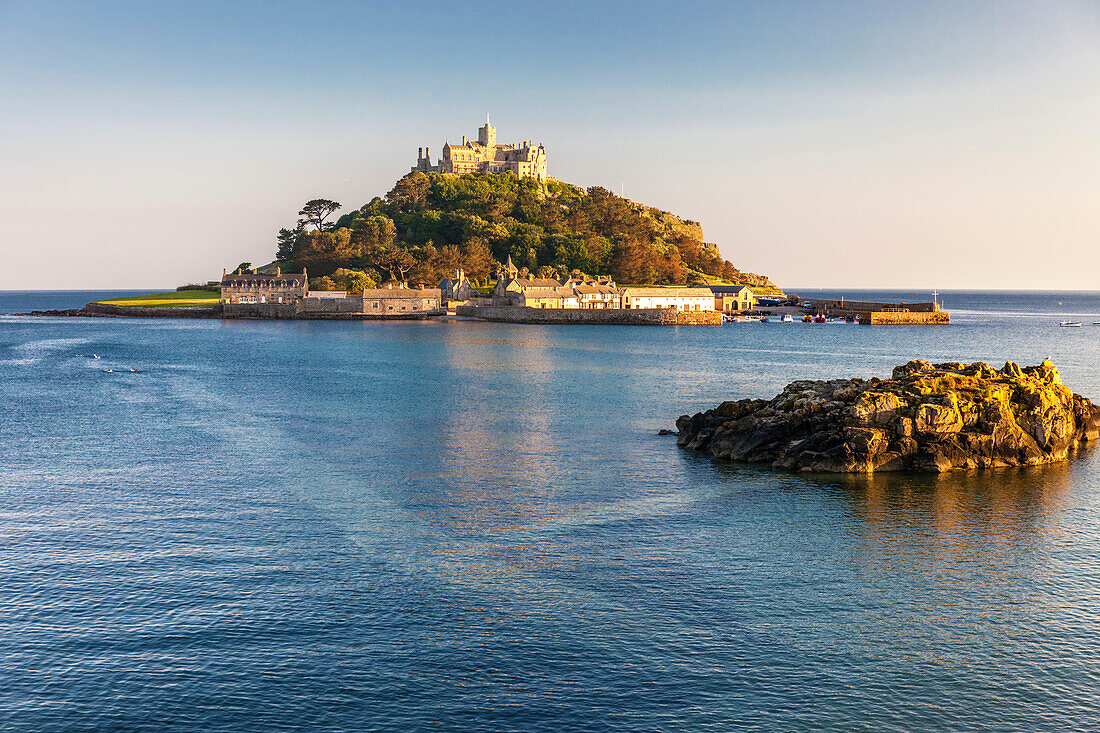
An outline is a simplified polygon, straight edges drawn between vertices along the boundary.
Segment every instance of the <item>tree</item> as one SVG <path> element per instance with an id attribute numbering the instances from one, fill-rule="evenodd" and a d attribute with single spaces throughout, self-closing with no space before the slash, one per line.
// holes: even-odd
<path id="1" fill-rule="evenodd" d="M 408 272 L 416 265 L 416 260 L 408 250 L 402 247 L 391 245 L 374 247 L 365 254 L 367 258 L 375 267 L 388 272 L 393 280 L 404 281 Z"/>
<path id="2" fill-rule="evenodd" d="M 239 272 L 241 274 L 252 274 L 251 263 L 249 262 L 241 262 L 235 270 L 235 272 Z"/>
<path id="3" fill-rule="evenodd" d="M 359 247 L 361 257 L 365 256 L 365 253 L 379 247 L 384 248 L 393 244 L 396 236 L 396 228 L 394 222 L 388 217 L 380 215 L 355 220 L 354 225 L 353 238 L 355 245 Z"/>
<path id="4" fill-rule="evenodd" d="M 350 294 L 360 294 L 366 289 L 376 288 L 377 284 L 371 276 L 371 275 L 363 271 L 340 268 L 332 274 L 332 280 L 343 289 Z"/>
<path id="5" fill-rule="evenodd" d="M 430 187 L 427 176 L 420 172 L 414 172 L 398 180 L 394 187 L 387 195 L 387 201 L 401 213 L 414 213 L 420 209 L 426 200 Z"/>
<path id="6" fill-rule="evenodd" d="M 301 229 L 297 228 L 293 230 L 285 228 L 281 228 L 277 236 L 277 247 L 276 260 L 286 262 L 294 259 L 294 251 Z"/>
<path id="7" fill-rule="evenodd" d="M 469 278 L 485 283 L 493 274 L 498 263 L 494 260 L 491 249 L 485 241 L 479 238 L 471 238 L 462 249 L 462 266 Z"/>
<path id="8" fill-rule="evenodd" d="M 323 199 L 315 199 L 307 202 L 298 213 L 303 218 L 299 220 L 298 224 L 299 228 L 303 228 L 307 225 L 311 225 L 318 231 L 325 231 L 325 222 L 329 216 L 337 210 L 341 208 L 341 204 L 331 200 Z"/>
<path id="9" fill-rule="evenodd" d="M 359 249 L 351 243 L 351 231 L 342 227 L 334 232 L 308 231 L 300 236 L 295 258 L 298 263 L 322 272 L 330 271 L 358 257 Z"/>
<path id="10" fill-rule="evenodd" d="M 335 291 L 340 288 L 334 280 L 327 276 L 309 279 L 308 288 L 312 291 Z"/>

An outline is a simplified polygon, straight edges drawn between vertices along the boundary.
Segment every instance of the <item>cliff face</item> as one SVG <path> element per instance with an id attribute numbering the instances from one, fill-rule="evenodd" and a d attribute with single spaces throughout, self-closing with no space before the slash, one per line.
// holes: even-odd
<path id="1" fill-rule="evenodd" d="M 816 472 L 869 473 L 876 471 L 911 471 L 944 472 L 949 470 L 1034 465 L 1066 460 L 1081 444 L 1097 441 L 1100 427 L 1100 408 L 1061 384 L 1060 374 L 1050 361 L 1023 369 L 1010 361 L 999 371 L 982 362 L 971 364 L 913 361 L 895 368 L 890 380 L 795 381 L 773 400 L 743 400 L 723 403 L 716 409 L 677 419 L 680 446 L 692 450 L 707 450 L 718 459 L 769 464 L 775 468 Z"/>
<path id="2" fill-rule="evenodd" d="M 678 236 L 685 236 L 699 243 L 709 251 L 719 255 L 718 245 L 713 243 L 705 243 L 702 225 L 697 222 L 681 218 L 672 213 L 651 207 L 636 204 L 636 209 L 652 222 L 655 230 L 663 237 L 670 238 Z M 766 276 L 738 270 L 728 278 L 737 283 L 750 286 L 757 296 L 785 296 L 784 292 Z"/>

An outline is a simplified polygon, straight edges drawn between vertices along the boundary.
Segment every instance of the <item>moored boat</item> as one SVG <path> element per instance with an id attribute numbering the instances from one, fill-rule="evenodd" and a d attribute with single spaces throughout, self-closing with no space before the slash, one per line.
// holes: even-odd
<path id="1" fill-rule="evenodd" d="M 1082 322 L 1063 321 L 1059 323 L 1059 327 L 1082 327 Z"/>

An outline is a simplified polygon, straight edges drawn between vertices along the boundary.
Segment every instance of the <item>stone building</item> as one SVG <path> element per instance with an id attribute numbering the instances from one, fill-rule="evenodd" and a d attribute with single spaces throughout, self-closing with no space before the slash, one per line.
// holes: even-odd
<path id="1" fill-rule="evenodd" d="M 344 319 L 420 318 L 445 313 L 441 306 L 441 291 L 437 289 L 410 288 L 400 283 L 392 283 L 377 289 L 366 290 L 361 294 L 350 295 L 343 291 L 308 291 L 306 272 L 299 275 L 285 275 L 278 272 L 270 275 L 244 275 L 237 273 L 222 276 L 222 311 L 224 316 L 233 318 Z"/>
<path id="2" fill-rule="evenodd" d="M 725 312 L 732 312 L 752 310 L 755 306 L 755 295 L 750 287 L 743 286 L 711 286 L 710 290 L 714 293 L 715 303 L 715 309 Z"/>
<path id="3" fill-rule="evenodd" d="M 349 296 L 361 300 L 361 313 L 386 317 L 403 316 L 439 312 L 442 302 L 442 297 L 440 289 L 411 288 L 401 285 L 366 290 L 359 296 Z"/>
<path id="4" fill-rule="evenodd" d="M 623 309 L 674 309 L 681 312 L 704 311 L 715 311 L 715 295 L 709 288 L 675 287 L 626 287 L 621 292 Z"/>
<path id="5" fill-rule="evenodd" d="M 272 274 L 243 274 L 239 270 L 228 275 L 224 270 L 221 282 L 221 302 L 223 306 L 242 304 L 254 305 L 263 304 L 288 304 L 295 303 L 308 296 L 308 281 L 305 269 L 302 274 L 284 274 L 278 266 Z"/>
<path id="6" fill-rule="evenodd" d="M 459 269 L 455 271 L 453 278 L 446 278 L 439 283 L 439 287 L 444 301 L 466 301 L 470 299 L 475 292 L 470 282 L 467 278 L 463 270 Z"/>
<path id="7" fill-rule="evenodd" d="M 514 144 L 497 144 L 496 129 L 487 120 L 486 124 L 478 130 L 478 140 L 468 140 L 463 136 L 461 145 L 445 143 L 442 157 L 435 165 L 431 163 L 430 148 L 418 148 L 417 164 L 410 171 L 462 174 L 480 172 L 500 173 L 509 171 L 521 178 L 532 178 L 545 183 L 547 176 L 545 146 L 528 141 Z"/>

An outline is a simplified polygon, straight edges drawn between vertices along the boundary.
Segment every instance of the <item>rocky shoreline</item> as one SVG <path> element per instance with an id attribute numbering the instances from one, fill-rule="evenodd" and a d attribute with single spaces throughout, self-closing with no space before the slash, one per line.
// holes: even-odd
<path id="1" fill-rule="evenodd" d="M 1061 375 L 1050 361 L 1025 369 L 1010 361 L 1000 371 L 982 362 L 933 364 L 919 359 L 895 368 L 890 379 L 811 381 L 795 381 L 773 399 L 727 401 L 714 409 L 677 419 L 678 445 L 689 450 L 710 452 L 716 459 L 769 465 L 778 469 L 826 473 L 927 472 L 1037 465 L 1066 460 L 1081 446 L 1096 442 L 1100 433 L 1100 407 L 1061 384 Z"/>

